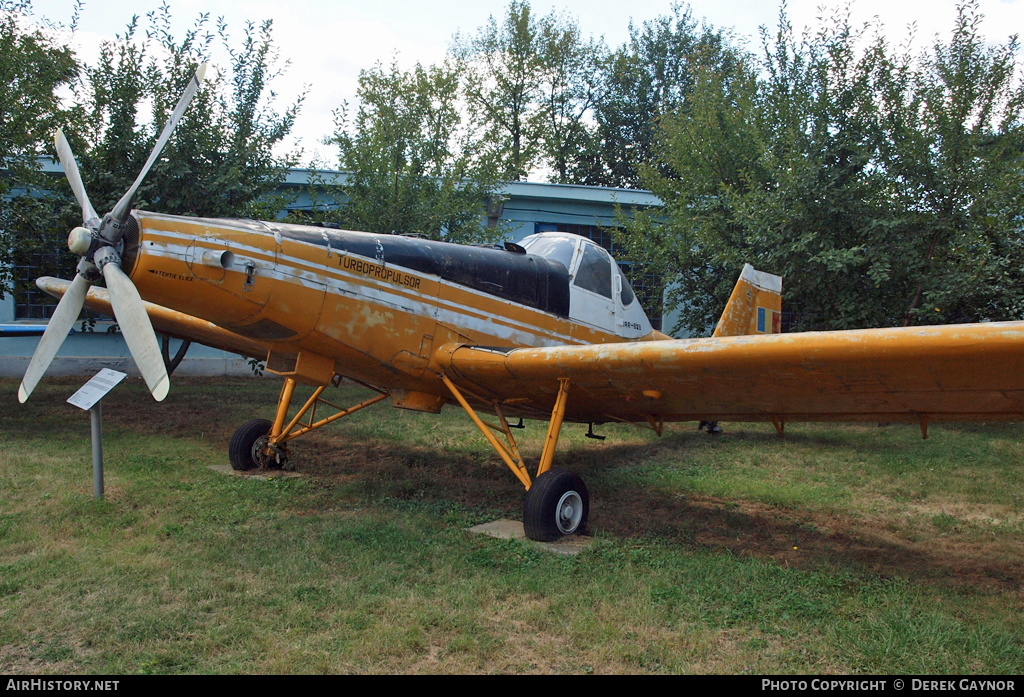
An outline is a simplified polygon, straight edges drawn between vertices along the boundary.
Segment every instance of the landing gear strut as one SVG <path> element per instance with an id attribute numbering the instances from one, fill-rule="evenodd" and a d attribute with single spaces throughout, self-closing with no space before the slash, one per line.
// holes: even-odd
<path id="1" fill-rule="evenodd" d="M 531 480 L 525 461 L 519 451 L 499 402 L 493 399 L 490 404 L 499 420 L 498 425 L 483 421 L 469 403 L 461 391 L 443 372 L 440 378 L 505 463 L 524 485 L 527 491 L 523 511 L 524 530 L 527 537 L 534 540 L 551 542 L 567 535 L 581 534 L 585 529 L 589 512 L 589 494 L 581 478 L 572 472 L 551 468 L 566 408 L 570 384 L 570 379 L 561 378 L 536 476 Z M 498 440 L 496 433 L 504 435 L 507 445 Z"/>
<path id="2" fill-rule="evenodd" d="M 275 421 L 256 419 L 247 422 L 237 429 L 229 444 L 229 456 L 232 468 L 241 472 L 253 469 L 284 468 L 287 462 L 287 442 L 387 398 L 387 393 L 381 393 L 353 407 L 342 408 L 320 397 L 327 385 L 318 387 L 293 418 L 287 422 L 288 412 L 296 385 L 295 380 L 288 378 L 281 390 Z M 316 413 L 318 404 L 337 410 L 333 415 L 317 420 Z"/>

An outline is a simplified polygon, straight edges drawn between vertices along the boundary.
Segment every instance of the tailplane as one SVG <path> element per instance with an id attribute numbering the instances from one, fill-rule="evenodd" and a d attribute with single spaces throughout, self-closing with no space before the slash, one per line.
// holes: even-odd
<path id="1" fill-rule="evenodd" d="M 780 333 L 782 277 L 757 270 L 749 264 L 745 264 L 740 276 L 713 334 L 716 337 Z"/>

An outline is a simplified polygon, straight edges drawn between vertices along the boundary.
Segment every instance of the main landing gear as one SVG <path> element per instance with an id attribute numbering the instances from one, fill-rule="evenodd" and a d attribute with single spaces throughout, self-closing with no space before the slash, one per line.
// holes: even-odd
<path id="1" fill-rule="evenodd" d="M 287 443 L 291 440 L 387 398 L 388 394 L 382 393 L 355 406 L 345 409 L 321 398 L 326 386 L 319 386 L 290 421 L 286 421 L 296 383 L 295 379 L 287 378 L 280 394 L 275 420 L 257 419 L 246 422 L 236 430 L 229 444 L 229 458 L 233 469 L 241 471 L 286 467 L 288 454 Z M 317 408 L 321 404 L 337 411 L 330 416 L 316 421 Z"/>
<path id="2" fill-rule="evenodd" d="M 574 473 L 559 469 L 552 469 L 537 477 L 525 497 L 523 511 L 523 522 L 526 535 L 531 539 L 539 541 L 554 541 L 566 535 L 581 534 L 585 529 L 589 512 L 589 496 L 586 486 L 580 477 Z"/>
<path id="3" fill-rule="evenodd" d="M 270 456 L 272 451 L 268 446 L 269 442 L 269 436 L 274 423 L 265 419 L 254 419 L 245 423 L 236 430 L 229 444 L 229 457 L 231 465 L 234 470 L 243 471 L 254 469 L 265 469 L 279 464 L 276 457 L 272 459 Z"/>
<path id="4" fill-rule="evenodd" d="M 491 399 L 491 405 L 499 421 L 497 425 L 483 421 L 472 408 L 458 387 L 443 373 L 441 379 L 497 453 L 527 489 L 523 510 L 523 523 L 526 536 L 533 540 L 550 542 L 567 535 L 577 535 L 585 532 L 589 511 L 589 496 L 586 486 L 579 476 L 569 471 L 550 468 L 564 416 L 570 383 L 568 378 L 559 379 L 559 390 L 552 413 L 536 477 L 532 481 L 519 451 L 499 402 Z M 496 432 L 505 437 L 505 444 L 497 437 Z"/>
<path id="5" fill-rule="evenodd" d="M 589 512 L 589 494 L 583 480 L 575 473 L 551 467 L 565 411 L 570 381 L 561 379 L 536 476 L 532 480 L 513 437 L 499 402 L 493 400 L 492 407 L 499 421 L 498 425 L 482 421 L 457 387 L 442 373 L 441 379 L 503 460 L 526 488 L 523 510 L 523 522 L 526 535 L 531 539 L 541 541 L 554 541 L 566 535 L 579 535 L 585 531 Z M 279 398 L 275 420 L 254 419 L 238 427 L 229 444 L 229 454 L 232 468 L 240 471 L 286 467 L 289 441 L 322 426 L 387 398 L 388 393 L 382 393 L 351 408 L 343 409 L 323 399 L 321 395 L 326 386 L 319 387 L 289 422 L 287 416 L 296 383 L 293 379 L 286 379 Z M 316 421 L 316 413 L 318 405 L 326 405 L 337 411 L 330 416 Z M 504 444 L 495 436 L 496 432 L 504 436 Z"/>

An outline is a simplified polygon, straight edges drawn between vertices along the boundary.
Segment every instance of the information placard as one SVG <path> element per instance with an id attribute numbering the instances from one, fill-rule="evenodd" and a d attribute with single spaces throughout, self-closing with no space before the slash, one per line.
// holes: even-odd
<path id="1" fill-rule="evenodd" d="M 89 410 L 111 390 L 125 378 L 127 374 L 110 369 L 103 369 L 66 401 L 84 410 Z"/>

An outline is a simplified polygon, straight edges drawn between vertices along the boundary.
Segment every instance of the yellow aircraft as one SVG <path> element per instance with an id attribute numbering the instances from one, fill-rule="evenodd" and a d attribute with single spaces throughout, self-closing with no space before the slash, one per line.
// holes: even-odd
<path id="1" fill-rule="evenodd" d="M 70 232 L 69 248 L 82 257 L 73 282 L 42 278 L 38 285 L 61 299 L 22 381 L 18 399 L 26 401 L 84 306 L 115 316 L 140 371 L 157 401 L 167 396 L 170 380 L 153 330 L 265 360 L 267 370 L 285 378 L 273 420 L 252 419 L 236 431 L 228 447 L 232 467 L 242 470 L 283 464 L 292 440 L 389 397 L 394 407 L 437 413 L 446 405 L 459 405 L 526 489 L 523 514 L 527 536 L 547 541 L 584 530 L 590 505 L 586 486 L 574 472 L 551 468 L 562 423 L 638 422 L 660 433 L 665 422 L 771 421 L 781 434 L 787 421 L 913 421 L 926 436 L 929 421 L 999 421 L 1024 419 L 1024 322 L 788 334 L 778 333 L 782 279 L 746 266 L 712 338 L 673 340 L 652 328 L 629 285 L 606 250 L 580 236 L 545 232 L 501 248 L 458 245 L 406 237 L 255 221 L 182 217 L 129 210 L 134 194 L 196 91 L 205 67 L 201 67 L 174 111 L 139 177 L 110 213 L 100 219 L 89 201 L 64 134 L 55 137 L 60 161 L 83 211 L 83 225 Z M 546 440 L 533 476 L 515 441 L 510 417 L 547 420 Z M 378 393 L 363 403 L 344 408 L 323 399 L 323 391 L 345 377 Z M 289 419 L 294 389 L 301 382 L 317 388 Z M 90 286 L 102 276 L 107 289 Z"/>

